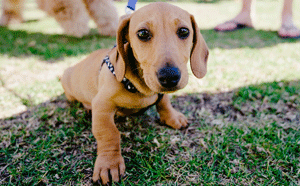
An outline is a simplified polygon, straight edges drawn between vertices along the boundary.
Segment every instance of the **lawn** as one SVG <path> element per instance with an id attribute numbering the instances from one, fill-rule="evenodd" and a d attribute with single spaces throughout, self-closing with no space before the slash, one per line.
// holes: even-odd
<path id="1" fill-rule="evenodd" d="M 201 80 L 196 79 L 191 72 L 188 87 L 171 95 L 173 106 L 188 117 L 190 128 L 181 131 L 174 130 L 160 124 L 154 107 L 141 116 L 121 118 L 116 118 L 116 124 L 121 133 L 122 143 L 122 153 L 126 162 L 126 176 L 119 185 L 276 185 L 300 185 L 300 39 L 280 39 L 276 32 L 280 25 L 280 16 L 282 1 L 256 1 L 256 14 L 255 29 L 248 29 L 227 33 L 218 33 L 213 30 L 214 26 L 232 17 L 239 11 L 240 2 L 232 1 L 217 1 L 213 3 L 174 3 L 193 14 L 210 49 L 207 75 Z M 116 38 L 97 35 L 94 22 L 90 22 L 91 34 L 80 39 L 63 35 L 62 30 L 56 22 L 38 9 L 33 0 L 26 1 L 25 23 L 0 28 L 0 185 L 90 185 L 96 153 L 96 142 L 91 132 L 91 115 L 85 111 L 80 103 L 68 103 L 58 78 L 68 66 L 75 64 L 96 49 L 113 47 Z M 294 21 L 300 28 L 300 12 L 295 9 L 300 6 L 300 1 L 294 1 Z M 125 2 L 116 2 L 120 16 L 124 13 Z M 148 3 L 137 2 L 138 8 Z"/>

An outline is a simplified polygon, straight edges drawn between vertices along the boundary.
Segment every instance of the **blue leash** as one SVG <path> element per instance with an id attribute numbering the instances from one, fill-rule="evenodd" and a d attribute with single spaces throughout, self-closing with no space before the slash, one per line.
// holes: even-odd
<path id="1" fill-rule="evenodd" d="M 129 0 L 127 6 L 125 10 L 126 14 L 131 14 L 134 10 L 135 12 L 135 8 L 137 1 L 138 0 Z"/>

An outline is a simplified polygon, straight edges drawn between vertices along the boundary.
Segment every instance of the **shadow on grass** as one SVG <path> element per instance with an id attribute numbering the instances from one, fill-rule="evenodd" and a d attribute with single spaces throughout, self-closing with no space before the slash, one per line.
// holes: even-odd
<path id="1" fill-rule="evenodd" d="M 115 37 L 100 36 L 95 29 L 92 29 L 90 34 L 81 38 L 78 38 L 65 35 L 56 35 L 40 33 L 30 33 L 26 31 L 16 30 L 11 30 L 6 27 L 0 27 L 0 53 L 10 56 L 20 57 L 25 56 L 38 56 L 43 60 L 54 61 L 61 58 L 68 56 L 76 56 L 82 54 L 87 54 L 101 48 L 108 48 L 113 46 L 115 42 Z"/>
<path id="2" fill-rule="evenodd" d="M 173 96 L 171 100 L 174 107 L 188 117 L 190 126 L 187 130 L 179 131 L 159 125 L 156 111 L 153 107 L 144 115 L 137 117 L 116 118 L 116 124 L 121 132 L 122 142 L 122 153 L 126 160 L 127 174 L 123 185 L 142 183 L 146 183 L 150 185 L 172 183 L 211 183 L 218 184 L 223 183 L 224 179 L 231 183 L 253 184 L 253 179 L 258 181 L 254 183 L 266 183 L 272 180 L 283 185 L 287 183 L 296 182 L 299 169 L 300 137 L 299 129 L 300 125 L 300 79 L 295 81 L 271 82 L 239 88 L 228 92 L 214 93 L 196 93 L 179 96 Z M 61 95 L 13 117 L 0 120 L 0 128 L 1 132 L 0 141 L 0 180 L 5 184 L 66 184 L 70 185 L 83 184 L 89 184 L 96 155 L 96 143 L 91 131 L 91 117 L 79 103 L 67 103 L 65 96 Z M 280 171 L 289 173 L 288 177 L 284 176 Z M 189 173 L 182 177 L 183 172 Z M 259 166 L 261 171 L 256 171 Z M 239 167 L 239 161 L 243 167 Z"/>
<path id="3" fill-rule="evenodd" d="M 244 29 L 238 30 L 231 32 L 217 32 L 212 29 L 207 29 L 201 30 L 201 32 L 205 39 L 210 49 L 219 48 L 229 49 L 244 48 L 260 48 L 269 47 L 283 43 L 293 43 L 300 42 L 300 39 L 283 39 L 278 36 L 277 31 L 256 30 L 251 28 L 248 28 Z"/>
<path id="4" fill-rule="evenodd" d="M 76 56 L 82 54 L 88 54 L 100 48 L 109 48 L 113 46 L 115 42 L 115 37 L 109 37 L 99 36 L 96 30 L 92 30 L 90 35 L 79 38 L 62 35 L 55 35 L 39 33 L 30 33 L 25 31 L 15 30 L 11 30 L 5 27 L 0 27 L 0 53 L 10 56 L 20 57 L 25 56 L 37 56 L 44 60 L 51 62 L 67 56 Z M 282 43 L 292 43 L 299 42 L 299 39 L 282 39 L 278 37 L 277 32 L 260 30 L 248 29 L 239 30 L 234 32 L 225 32 L 227 33 L 216 32 L 212 29 L 207 30 L 201 30 L 202 33 L 210 49 L 218 48 L 231 49 L 248 47 L 251 48 L 259 48 L 268 47 Z"/>

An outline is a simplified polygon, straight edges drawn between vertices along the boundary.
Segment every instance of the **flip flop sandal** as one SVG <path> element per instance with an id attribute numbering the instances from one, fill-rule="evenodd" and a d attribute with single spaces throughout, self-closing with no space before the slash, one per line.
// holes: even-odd
<path id="1" fill-rule="evenodd" d="M 283 39 L 299 39 L 300 37 L 300 33 L 299 35 L 294 37 L 288 36 L 279 35 L 279 34 L 278 32 L 278 36 Z M 297 29 L 298 28 L 293 25 L 288 26 L 284 25 L 282 25 L 282 28 L 286 30 L 286 31 L 295 29 L 296 31 Z"/>
<path id="2" fill-rule="evenodd" d="M 247 24 L 242 24 L 237 22 L 233 20 L 229 21 L 227 21 L 222 24 L 234 23 L 235 25 L 236 26 L 232 29 L 226 29 L 228 30 L 224 29 L 226 30 L 216 29 L 216 28 L 213 30 L 220 32 L 228 32 L 237 30 L 247 28 L 252 28 L 252 27 L 245 25 Z"/>

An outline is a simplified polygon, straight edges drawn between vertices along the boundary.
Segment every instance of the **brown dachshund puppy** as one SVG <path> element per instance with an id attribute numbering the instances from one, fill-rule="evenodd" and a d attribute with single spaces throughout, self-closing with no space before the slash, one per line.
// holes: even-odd
<path id="1" fill-rule="evenodd" d="M 95 164 L 93 176 L 93 182 L 101 179 L 103 184 L 110 182 L 109 177 L 114 181 L 119 181 L 119 177 L 125 174 L 125 166 L 123 157 L 121 156 L 120 139 L 120 134 L 114 122 L 114 114 L 125 115 L 136 113 L 154 104 L 156 105 L 161 121 L 172 128 L 178 129 L 187 127 L 187 120 L 184 115 L 174 109 L 171 104 L 168 96 L 163 94 L 170 93 L 183 88 L 188 84 L 188 72 L 187 65 L 189 58 L 192 71 L 197 78 L 201 78 L 205 76 L 207 69 L 208 48 L 201 34 L 193 16 L 184 10 L 173 5 L 166 3 L 159 2 L 150 4 L 138 10 L 132 14 L 121 17 L 118 28 L 117 35 L 117 47 L 110 49 L 98 50 L 94 52 L 81 62 L 70 68 L 66 69 L 62 78 L 62 82 L 65 93 L 68 100 L 77 100 L 83 103 L 84 107 L 92 110 L 92 131 L 97 141 L 97 158 Z"/>

